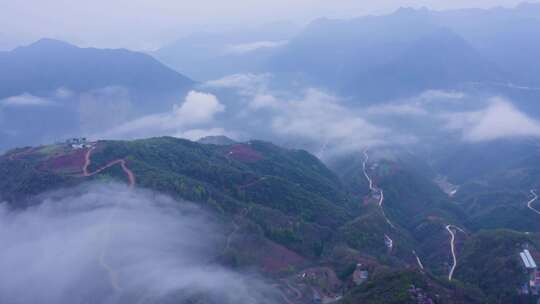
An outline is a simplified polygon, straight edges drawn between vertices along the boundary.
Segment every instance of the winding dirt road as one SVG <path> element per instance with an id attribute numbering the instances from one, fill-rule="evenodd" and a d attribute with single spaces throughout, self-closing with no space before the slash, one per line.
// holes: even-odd
<path id="1" fill-rule="evenodd" d="M 396 228 L 386 215 L 383 207 L 384 197 L 384 190 L 380 189 L 375 186 L 372 179 L 369 175 L 367 171 L 367 164 L 369 160 L 369 156 L 367 150 L 364 150 L 363 172 L 369 184 L 369 188 L 372 193 L 378 193 L 379 197 L 378 206 L 381 213 L 386 222 L 392 229 L 396 229 Z M 387 247 L 388 247 L 390 251 L 392 250 L 394 241 L 385 233 L 385 243 Z"/>
<path id="2" fill-rule="evenodd" d="M 527 206 L 529 209 L 538 214 L 540 214 L 540 211 L 536 209 L 532 206 L 533 203 L 538 200 L 538 196 L 535 190 L 531 190 L 530 192 L 533 196 L 533 197 L 529 202 L 528 200 Z"/>
<path id="3" fill-rule="evenodd" d="M 367 150 L 366 150 L 362 153 L 364 153 L 363 170 L 363 172 L 369 184 L 369 188 L 371 191 L 375 191 L 376 190 L 373 186 L 373 182 L 367 172 L 367 163 L 369 160 L 369 156 L 367 152 Z"/>
<path id="4" fill-rule="evenodd" d="M 378 193 L 379 197 L 378 205 L 385 220 L 389 226 L 394 229 L 396 228 L 386 215 L 383 207 L 384 197 L 384 191 L 381 189 L 377 188 L 374 184 L 372 179 L 367 172 L 367 164 L 369 160 L 369 156 L 366 149 L 364 151 L 363 172 L 369 184 L 369 188 L 371 192 Z"/>
<path id="5" fill-rule="evenodd" d="M 107 263 L 106 258 L 108 246 L 111 236 L 110 225 L 118 208 L 114 208 L 110 213 L 107 219 L 107 227 L 105 233 L 104 244 L 101 250 L 99 258 L 99 265 L 105 270 L 109 277 L 110 285 L 115 292 L 120 292 L 121 288 L 116 270 L 112 266 Z M 136 180 L 134 173 L 128 168 L 125 159 L 120 159 L 114 160 L 93 172 L 89 172 L 88 168 L 91 164 L 91 153 L 95 150 L 95 146 L 93 146 L 85 153 L 85 162 L 83 168 L 83 176 L 90 177 L 100 173 L 106 169 L 118 164 L 119 164 L 126 175 L 128 179 L 128 184 L 131 189 L 135 186 Z"/>
<path id="6" fill-rule="evenodd" d="M 96 147 L 92 147 L 86 152 L 85 159 L 85 163 L 83 167 L 83 175 L 86 177 L 90 177 L 100 173 L 105 170 L 115 165 L 120 164 L 123 171 L 128 179 L 128 184 L 131 188 L 135 186 L 136 178 L 133 172 L 128 168 L 125 159 L 120 159 L 114 160 L 108 163 L 104 166 L 100 168 L 93 172 L 88 172 L 88 168 L 91 164 L 91 154 Z"/>
<path id="7" fill-rule="evenodd" d="M 450 246 L 451 244 L 451 252 L 453 259 L 453 264 L 449 273 L 448 277 L 449 281 L 452 281 L 453 275 L 454 272 L 457 265 L 457 259 L 455 251 L 455 234 L 453 230 L 450 228 L 453 228 L 462 232 L 464 233 L 466 232 L 462 229 L 456 226 L 452 225 L 446 225 L 446 230 L 450 233 L 451 237 Z"/>
<path id="8" fill-rule="evenodd" d="M 233 236 L 237 233 L 240 228 L 240 227 L 237 223 L 233 221 L 233 230 L 228 236 L 226 241 L 226 245 L 224 249 L 224 252 L 226 252 L 230 249 Z"/>

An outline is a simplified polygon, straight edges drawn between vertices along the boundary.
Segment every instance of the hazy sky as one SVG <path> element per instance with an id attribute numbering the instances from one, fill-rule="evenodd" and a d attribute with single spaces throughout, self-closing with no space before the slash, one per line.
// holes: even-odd
<path id="1" fill-rule="evenodd" d="M 513 6 L 521 1 L 517 0 L 383 0 L 372 1 L 352 0 L 172 0 L 94 0 L 90 1 L 72 0 L 26 0 L 20 1 L 0 0 L 0 47 L 5 49 L 43 37 L 59 38 L 83 45 L 93 45 L 103 47 L 128 47 L 142 49 L 154 48 L 181 35 L 203 29 L 213 30 L 226 26 L 231 27 L 240 25 L 289 20 L 302 24 L 316 17 L 350 17 L 368 14 L 380 14 L 389 12 L 401 6 L 427 7 L 435 9 L 474 7 Z"/>

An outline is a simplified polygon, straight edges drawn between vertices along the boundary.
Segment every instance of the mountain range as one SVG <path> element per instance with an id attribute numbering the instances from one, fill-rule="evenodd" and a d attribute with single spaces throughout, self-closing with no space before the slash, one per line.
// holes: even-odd
<path id="1" fill-rule="evenodd" d="M 345 20 L 335 19 L 318 19 L 309 24 L 300 31 L 267 39 L 273 42 L 272 47 L 260 48 L 244 54 L 236 54 L 234 59 L 210 53 L 202 57 L 210 63 L 208 67 L 201 63 L 208 72 L 197 76 L 202 80 L 208 80 L 236 73 L 272 73 L 278 75 L 283 84 L 296 83 L 320 87 L 348 96 L 359 98 L 367 102 L 377 102 L 414 95 L 429 89 L 457 89 L 470 84 L 511 84 L 525 86 L 538 86 L 540 82 L 535 58 L 531 56 L 540 50 L 536 38 L 540 30 L 538 15 L 539 4 L 525 3 L 513 8 L 505 8 L 438 11 L 403 8 L 389 15 L 369 16 Z M 155 53 L 159 59 L 173 67 L 183 67 L 189 64 L 189 54 L 201 54 L 193 48 L 200 44 L 192 40 L 183 39 Z M 240 62 L 237 69 L 222 69 L 211 62 Z M 224 52 L 226 46 L 222 44 L 214 47 L 217 53 Z M 244 40 L 244 44 L 255 43 L 254 39 Z"/>
<path id="2" fill-rule="evenodd" d="M 40 194 L 89 182 L 124 182 L 172 196 L 181 204 L 182 200 L 192 201 L 229 226 L 230 230 L 223 231 L 224 248 L 216 258 L 219 262 L 239 270 L 253 268 L 278 281 L 286 299 L 291 291 L 300 293 L 294 303 L 312 302 L 312 289 L 328 300 L 341 295 L 345 304 L 363 300 L 369 303 L 406 303 L 418 296 L 435 299 L 441 303 L 483 303 L 516 301 L 518 297 L 514 290 L 524 279 L 518 257 L 520 248 L 526 245 L 536 258 L 540 254 L 537 235 L 527 232 L 538 230 L 534 220 L 537 215 L 527 209 L 525 189 L 502 192 L 501 188 L 479 192 L 462 183 L 456 196 L 446 195 L 434 180 L 428 165 L 420 166 L 422 157 L 403 154 L 398 157 L 385 157 L 366 162 L 366 158 L 361 156 L 329 168 L 306 151 L 284 149 L 267 142 L 255 141 L 240 143 L 221 141 L 220 145 L 198 143 L 169 137 L 132 141 L 100 141 L 92 144 L 92 149 L 73 149 L 68 145 L 60 144 L 12 150 L 0 158 L 0 173 L 11 178 L 0 180 L 0 198 L 16 209 L 27 208 L 39 202 Z M 453 264 L 450 252 L 450 229 L 455 233 L 456 253 L 459 257 L 454 280 L 448 281 L 449 267 Z M 355 287 L 353 280 L 354 269 L 360 264 L 369 274 L 369 282 Z M 496 208 L 506 210 L 507 217 L 530 225 L 505 224 Z M 301 278 L 302 273 L 312 273 L 316 281 Z M 368 178 L 378 187 L 371 190 Z M 377 195 L 377 191 L 384 191 L 383 200 Z M 370 151 L 373 157 L 383 151 Z M 411 291 L 411 284 L 422 289 Z M 489 185 L 497 186 L 495 182 L 485 181 Z M 527 168 L 537 168 L 537 162 Z"/>
<path id="3" fill-rule="evenodd" d="M 9 240 L 0 254 L 0 269 L 14 270 L 0 274 L 0 303 L 33 303 L 18 299 L 32 284 L 44 290 L 44 302 L 233 304 L 244 303 L 372 303 L 376 304 L 537 303 L 540 275 L 528 259 L 540 261 L 540 107 L 540 64 L 536 57 L 540 50 L 540 4 L 526 3 L 513 8 L 436 11 L 404 8 L 391 14 L 343 20 L 320 18 L 301 28 L 289 22 L 220 33 L 197 32 L 147 54 L 123 49 L 84 48 L 49 38 L 0 54 L 0 239 Z"/>

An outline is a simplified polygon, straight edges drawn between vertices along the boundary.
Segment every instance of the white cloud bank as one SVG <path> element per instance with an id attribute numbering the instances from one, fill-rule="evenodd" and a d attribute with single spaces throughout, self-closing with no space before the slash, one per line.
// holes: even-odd
<path id="1" fill-rule="evenodd" d="M 225 111 L 225 106 L 219 102 L 215 95 L 193 91 L 188 93 L 184 102 L 180 105 L 174 105 L 170 113 L 163 113 L 145 116 L 123 124 L 109 131 L 100 137 L 111 138 L 127 138 L 157 136 L 181 134 L 188 134 L 191 129 L 206 125 L 212 122 L 217 114 Z M 223 134 L 214 134 L 218 136 Z"/>
<path id="2" fill-rule="evenodd" d="M 415 141 L 412 137 L 401 134 L 393 133 L 389 129 L 373 124 L 370 120 L 375 112 L 381 113 L 385 111 L 425 114 L 422 109 L 410 106 L 393 105 L 383 108 L 369 110 L 353 107 L 340 98 L 316 88 L 310 88 L 304 89 L 299 92 L 279 91 L 271 89 L 272 74 L 236 74 L 205 83 L 205 86 L 212 88 L 221 88 L 236 89 L 241 98 L 240 110 L 236 118 L 243 120 L 253 131 L 264 130 L 261 135 L 268 139 L 315 151 L 324 145 L 326 154 L 331 155 L 355 151 L 374 146 Z M 262 136 L 257 134 L 248 134 L 252 136 Z"/>
<path id="3" fill-rule="evenodd" d="M 0 100 L 0 106 L 11 107 L 20 107 L 41 106 L 48 106 L 56 104 L 54 102 L 48 99 L 40 97 L 26 93 L 17 96 L 13 96 Z"/>
<path id="4" fill-rule="evenodd" d="M 202 295 L 212 303 L 271 303 L 275 295 L 273 290 L 256 279 L 236 273 L 213 264 L 214 254 L 223 248 L 224 236 L 202 211 L 187 202 L 177 202 L 166 196 L 141 190 L 132 190 L 120 185 L 88 185 L 80 188 L 53 193 L 43 197 L 38 205 L 22 210 L 10 210 L 6 205 L 0 205 L 0 237 L 2 244 L 0 255 L 0 302 L 14 304 L 45 303 L 67 304 L 72 303 L 182 303 Z"/>
<path id="5" fill-rule="evenodd" d="M 462 92 L 458 91 L 435 90 L 427 90 L 419 95 L 417 98 L 423 101 L 427 101 L 429 102 L 439 100 L 458 100 L 462 99 L 466 97 L 466 94 Z"/>
<path id="6" fill-rule="evenodd" d="M 288 41 L 257 41 L 255 42 L 247 43 L 231 45 L 227 46 L 225 52 L 229 54 L 240 55 L 252 52 L 263 49 L 272 49 L 287 45 Z"/>
<path id="7" fill-rule="evenodd" d="M 501 98 L 493 98 L 487 108 L 479 111 L 471 112 L 449 114 L 443 115 L 447 122 L 446 127 L 450 129 L 460 130 L 463 134 L 463 139 L 467 141 L 474 142 L 485 141 L 505 138 L 529 136 L 540 136 L 540 122 L 533 119 L 518 110 L 509 102 Z"/>
<path id="8" fill-rule="evenodd" d="M 294 99 L 289 101 L 285 101 L 278 104 L 277 99 L 271 102 L 266 102 L 266 104 L 276 111 L 271 124 L 273 131 L 277 134 L 295 137 L 320 143 L 327 143 L 339 149 L 343 149 L 360 148 L 384 143 L 383 137 L 387 134 L 387 130 L 374 126 L 352 111 L 339 104 L 339 100 L 335 97 L 315 89 L 308 89 L 302 99 Z M 259 96 L 252 100 L 260 108 L 261 104 Z M 263 99 L 271 100 L 268 96 Z"/>
<path id="9" fill-rule="evenodd" d="M 206 82 L 203 86 L 210 88 L 216 88 L 237 89 L 241 95 L 248 96 L 253 96 L 268 91 L 268 84 L 271 80 L 272 76 L 271 74 L 256 74 L 249 73 L 245 74 L 235 74 L 231 75 L 218 79 Z"/>

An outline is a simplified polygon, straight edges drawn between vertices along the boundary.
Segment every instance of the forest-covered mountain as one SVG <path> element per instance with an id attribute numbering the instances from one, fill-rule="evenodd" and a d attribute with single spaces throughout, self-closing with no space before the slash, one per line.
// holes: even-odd
<path id="1" fill-rule="evenodd" d="M 505 215 L 520 221 L 538 216 L 526 208 L 526 195 L 515 192 L 472 192 L 464 185 L 455 196 L 449 196 L 438 187 L 428 166 L 419 166 L 420 160 L 411 155 L 367 159 L 362 155 L 333 165 L 338 175 L 306 151 L 284 149 L 267 142 L 253 141 L 243 143 L 223 142 L 219 145 L 198 143 L 167 137 L 134 141 L 101 141 L 88 144 L 91 148 L 75 149 L 65 144 L 11 150 L 0 158 L 0 173 L 11 178 L 0 180 L 0 197 L 15 209 L 28 208 L 39 202 L 42 193 L 90 182 L 99 183 L 122 182 L 168 195 L 180 201 L 186 200 L 194 202 L 212 214 L 213 221 L 223 222 L 228 228 L 222 231 L 226 249 L 219 250 L 216 258 L 219 263 L 239 270 L 255 268 L 270 279 L 277 280 L 284 297 L 299 303 L 309 303 L 316 294 L 327 300 L 343 297 L 343 303 L 416 303 L 418 297 L 430 298 L 439 303 L 480 303 L 518 300 L 516 289 L 524 279 L 519 257 L 520 250 L 525 246 L 537 257 L 539 252 L 537 226 L 506 225 L 501 213 L 485 211 L 494 208 L 520 208 L 520 213 Z M 447 280 L 452 263 L 450 230 L 455 234 L 454 247 L 458 258 L 454 278 Z M 358 266 L 369 274 L 367 281 L 355 287 Z M 370 190 L 367 175 L 371 179 L 375 190 Z"/>

